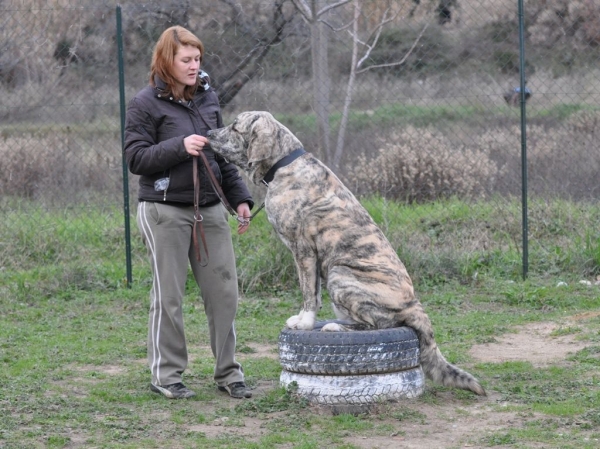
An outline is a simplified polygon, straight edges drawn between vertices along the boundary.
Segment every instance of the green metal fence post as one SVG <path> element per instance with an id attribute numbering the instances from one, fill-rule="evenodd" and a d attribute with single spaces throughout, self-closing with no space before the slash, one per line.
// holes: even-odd
<path id="1" fill-rule="evenodd" d="M 518 0 L 519 30 L 519 36 L 520 76 L 520 96 L 521 118 L 521 149 L 522 171 L 522 243 L 523 247 L 522 262 L 523 279 L 527 278 L 528 272 L 528 207 L 527 200 L 528 194 L 527 179 L 527 151 L 526 118 L 526 100 L 525 96 L 526 92 L 525 85 L 526 81 L 525 76 L 525 60 L 524 37 L 524 15 L 523 0 Z"/>
<path id="2" fill-rule="evenodd" d="M 125 237 L 126 247 L 126 277 L 127 287 L 131 288 L 132 278 L 131 245 L 130 222 L 129 194 L 128 177 L 128 171 L 124 153 L 124 139 L 125 117 L 125 93 L 124 70 L 122 28 L 121 7 L 119 4 L 116 8 L 117 42 L 118 48 L 119 85 L 120 101 L 121 138 L 122 146 L 122 159 L 123 181 L 123 191 L 124 203 L 123 207 L 124 213 Z"/>

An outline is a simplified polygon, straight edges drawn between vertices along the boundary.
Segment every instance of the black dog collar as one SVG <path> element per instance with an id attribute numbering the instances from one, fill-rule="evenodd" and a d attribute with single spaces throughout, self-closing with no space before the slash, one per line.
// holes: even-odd
<path id="1" fill-rule="evenodd" d="M 291 153 L 278 161 L 274 166 L 269 169 L 262 181 L 267 186 L 273 179 L 275 174 L 278 169 L 288 165 L 296 159 L 307 152 L 302 148 L 300 148 L 295 150 Z"/>

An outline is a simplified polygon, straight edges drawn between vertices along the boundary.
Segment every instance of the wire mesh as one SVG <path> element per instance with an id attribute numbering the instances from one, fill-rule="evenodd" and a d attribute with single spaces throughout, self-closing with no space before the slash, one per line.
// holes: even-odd
<path id="1" fill-rule="evenodd" d="M 457 198 L 471 203 L 475 220 L 478 206 L 497 209 L 495 222 L 447 242 L 436 228 L 436 214 L 415 217 L 435 236 L 422 244 L 425 250 L 451 251 L 454 247 L 490 254 L 498 250 L 494 232 L 513 234 L 519 248 L 521 212 L 515 205 L 521 194 L 521 152 L 518 9 L 515 0 L 384 0 L 339 2 L 323 0 L 173 1 L 119 2 L 122 8 L 126 99 L 147 84 L 153 43 L 167 26 L 182 25 L 197 33 L 207 47 L 203 67 L 220 95 L 226 124 L 241 110 L 267 110 L 294 132 L 308 149 L 329 165 L 358 196 L 380 195 L 387 199 L 407 203 L 427 203 Z M 1 245 L 18 242 L 27 250 L 1 257 L 3 267 L 31 266 L 43 260 L 50 263 L 61 255 L 36 255 L 22 229 L 38 226 L 40 210 L 88 214 L 93 209 L 107 219 L 121 213 L 123 200 L 115 7 L 115 1 L 82 0 L 0 1 L 0 84 L 3 90 L 0 105 L 0 210 L 7 223 L 0 232 Z M 539 230 L 553 225 L 535 217 L 552 202 L 565 199 L 579 205 L 597 201 L 600 175 L 598 136 L 600 129 L 600 8 L 596 0 L 531 0 L 525 4 L 527 142 L 532 244 Z M 570 224 L 582 238 L 599 238 L 594 218 Z M 135 212 L 136 178 L 130 176 L 131 211 Z M 535 247 L 537 261 L 553 248 Z M 251 187 L 258 201 L 264 194 L 260 187 Z"/>

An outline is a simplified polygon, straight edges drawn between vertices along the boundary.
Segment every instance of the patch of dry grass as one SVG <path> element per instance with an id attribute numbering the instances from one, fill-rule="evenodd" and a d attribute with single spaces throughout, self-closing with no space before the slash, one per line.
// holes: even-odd
<path id="1" fill-rule="evenodd" d="M 482 127 L 472 130 L 464 136 L 430 126 L 425 128 L 405 127 L 379 139 L 374 150 L 360 154 L 348 167 L 347 182 L 356 193 L 363 194 L 377 192 L 385 197 L 410 203 L 428 201 L 455 196 L 463 198 L 478 198 L 500 193 L 518 195 L 521 187 L 521 130 L 518 124 L 501 127 Z M 527 129 L 527 146 L 529 185 L 531 192 L 542 195 L 558 195 L 577 198 L 593 198 L 597 196 L 597 184 L 594 180 L 600 176 L 600 161 L 596 156 L 595 142 L 600 131 L 600 111 L 583 110 L 574 114 L 562 125 L 554 126 L 550 123 L 529 125 Z"/>
<path id="2" fill-rule="evenodd" d="M 121 171 L 121 159 L 118 142 L 112 140 L 107 146 L 106 135 L 100 143 L 93 138 L 89 139 L 84 138 L 83 133 L 73 133 L 68 131 L 50 131 L 43 133 L 28 133 L 6 136 L 0 140 L 0 171 L 4 174 L 0 179 L 0 192 L 4 198 L 11 197 L 21 197 L 46 201 L 59 200 L 72 200 L 84 193 L 105 193 L 118 194 L 121 186 L 111 178 L 117 178 Z"/>

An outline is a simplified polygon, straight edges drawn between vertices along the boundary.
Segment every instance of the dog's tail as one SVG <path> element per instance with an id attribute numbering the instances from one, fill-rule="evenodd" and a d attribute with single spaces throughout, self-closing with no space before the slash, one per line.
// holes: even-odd
<path id="1" fill-rule="evenodd" d="M 454 387 L 469 390 L 479 395 L 486 395 L 486 392 L 476 379 L 469 373 L 449 363 L 441 353 L 434 340 L 432 343 L 423 342 L 420 335 L 420 340 L 421 362 L 422 367 L 427 377 L 436 382 L 446 386 Z"/>
<path id="2" fill-rule="evenodd" d="M 422 314 L 412 314 L 415 319 L 404 320 L 404 324 L 414 329 L 419 339 L 421 365 L 426 376 L 434 382 L 450 387 L 454 387 L 471 391 L 475 394 L 485 396 L 486 392 L 476 379 L 469 373 L 449 363 L 442 354 L 436 344 L 431 323 L 424 311 Z"/>

